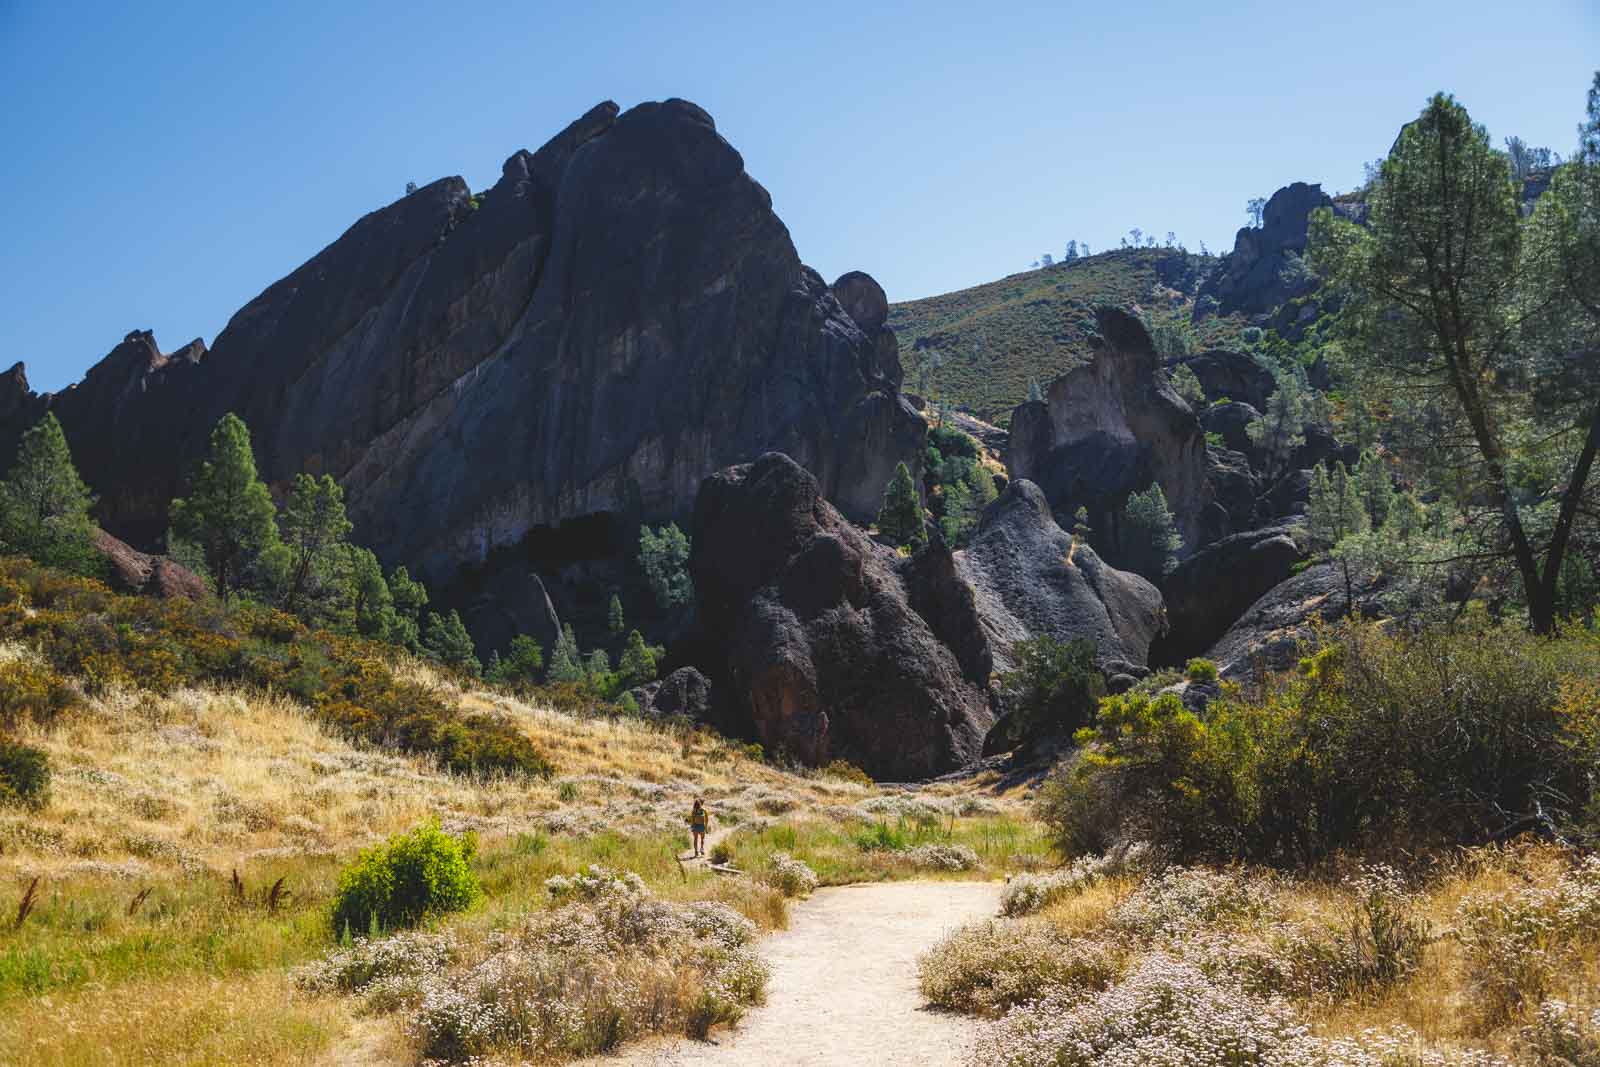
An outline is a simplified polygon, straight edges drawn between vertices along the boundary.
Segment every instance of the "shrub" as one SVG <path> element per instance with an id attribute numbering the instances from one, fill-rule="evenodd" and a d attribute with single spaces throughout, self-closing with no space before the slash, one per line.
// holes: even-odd
<path id="1" fill-rule="evenodd" d="M 819 773 L 822 777 L 855 783 L 871 787 L 874 783 L 873 779 L 864 771 L 858 767 L 844 760 L 836 759 L 820 769 Z"/>
<path id="2" fill-rule="evenodd" d="M 818 877 L 809 865 L 781 851 L 771 857 L 768 868 L 762 876 L 762 881 L 781 891 L 785 897 L 805 897 L 816 889 L 819 883 Z"/>
<path id="3" fill-rule="evenodd" d="M 1001 910 L 1003 915 L 1017 917 L 1033 914 L 1058 901 L 1081 893 L 1100 878 L 1108 866 L 1108 860 L 1096 857 L 1082 857 L 1068 868 L 1042 875 L 1022 874 L 1009 879 L 1001 894 Z"/>
<path id="4" fill-rule="evenodd" d="M 1547 1000 L 1539 1005 L 1533 1023 L 1522 1031 L 1523 1042 L 1535 1056 L 1535 1062 L 1543 1067 L 1600 1067 L 1600 1010 L 1594 1010 L 1585 1015 L 1563 1001 Z"/>
<path id="5" fill-rule="evenodd" d="M 436 823 L 393 837 L 385 843 L 362 851 L 351 865 L 340 874 L 331 915 L 334 932 L 369 930 L 374 924 L 381 929 L 395 929 L 414 925 L 427 915 L 463 910 L 479 899 L 481 888 L 469 865 L 477 843 L 472 833 L 458 838 L 443 833 Z"/>
<path id="6" fill-rule="evenodd" d="M 1013 742 L 1022 743 L 1058 732 L 1069 732 L 1086 724 L 1094 713 L 1096 702 L 1105 692 L 1102 674 L 1095 665 L 1095 644 L 1086 638 L 1062 642 L 1046 634 L 1017 643 L 1014 650 L 1015 669 L 1005 674 L 1000 681 L 1009 704 L 1008 735 Z"/>
<path id="7" fill-rule="evenodd" d="M 962 927 L 933 947 L 918 962 L 920 992 L 931 1005 L 969 1013 L 992 1014 L 1056 990 L 1066 990 L 1075 996 L 1110 985 L 1121 969 L 1120 954 L 1113 947 L 1097 942 L 1068 939 L 1043 922 L 1003 919 Z"/>
<path id="8" fill-rule="evenodd" d="M 726 841 L 719 841 L 709 849 L 709 858 L 712 863 L 722 865 L 727 865 L 732 863 L 735 857 L 735 853 L 731 845 Z"/>
<path id="9" fill-rule="evenodd" d="M 24 657 L 0 662 L 0 728 L 10 729 L 26 718 L 41 726 L 50 726 L 59 714 L 77 703 L 77 693 L 50 668 Z"/>
<path id="10" fill-rule="evenodd" d="M 954 871 L 974 870 L 980 863 L 976 851 L 968 846 L 956 844 L 929 843 L 910 848 L 902 854 L 903 861 L 919 869 Z"/>
<path id="11" fill-rule="evenodd" d="M 857 846 L 864 851 L 901 851 L 909 847 L 910 838 L 904 828 L 881 820 L 876 820 L 856 835 L 854 839 Z"/>
<path id="12" fill-rule="evenodd" d="M 1216 684 L 1219 678 L 1218 666 L 1212 661 L 1201 657 L 1190 658 L 1186 665 L 1185 676 L 1188 681 L 1198 684 Z"/>
<path id="13" fill-rule="evenodd" d="M 1588 773 L 1600 756 L 1600 636 L 1573 627 L 1552 641 L 1508 627 L 1392 634 L 1352 621 L 1319 636 L 1294 675 L 1277 679 L 1256 699 L 1213 699 L 1201 715 L 1188 711 L 1176 697 L 1135 691 L 1101 700 L 1094 723 L 1076 736 L 1087 750 L 1078 765 L 1058 770 L 1041 796 L 1040 812 L 1064 850 L 1075 853 L 1134 829 L 1180 857 L 1243 858 L 1293 865 L 1386 839 L 1445 846 L 1529 827 L 1581 831 L 1595 791 Z"/>
<path id="14" fill-rule="evenodd" d="M 0 807 L 17 806 L 40 808 L 47 802 L 50 788 L 51 770 L 47 752 L 0 736 Z"/>
<path id="15" fill-rule="evenodd" d="M 1339 957 L 1344 964 L 1344 983 L 1350 991 L 1391 986 L 1410 976 L 1420 965 L 1431 936 L 1429 921 L 1416 915 L 1416 901 L 1392 867 L 1378 865 L 1365 868 L 1346 883 L 1352 895 L 1336 937 Z"/>

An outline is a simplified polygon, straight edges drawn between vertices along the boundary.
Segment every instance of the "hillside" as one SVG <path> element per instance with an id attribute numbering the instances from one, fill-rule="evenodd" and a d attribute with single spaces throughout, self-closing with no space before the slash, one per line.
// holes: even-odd
<path id="1" fill-rule="evenodd" d="M 1234 340 L 1245 323 L 1237 317 L 1213 317 L 1194 327 L 1187 327 L 1197 290 L 1218 261 L 1169 248 L 1116 250 L 1021 273 L 951 293 L 891 305 L 887 324 L 898 334 L 907 392 L 969 408 L 981 417 L 1004 424 L 1014 406 L 1026 398 L 1030 379 L 1044 387 L 1083 358 L 1095 329 L 1094 308 L 1106 305 L 1139 310 L 1152 325 L 1185 325 L 1200 347 L 1223 346 Z M 930 351 L 943 358 L 937 370 L 928 361 Z"/>

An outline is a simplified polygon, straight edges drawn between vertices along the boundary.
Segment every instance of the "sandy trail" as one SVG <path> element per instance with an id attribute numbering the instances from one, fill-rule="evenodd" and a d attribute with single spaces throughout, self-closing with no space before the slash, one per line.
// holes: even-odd
<path id="1" fill-rule="evenodd" d="M 681 1040 L 626 1046 L 616 1055 L 583 1061 L 590 1067 L 667 1067 L 726 1064 L 813 1067 L 860 1064 L 878 1067 L 938 1067 L 965 1063 L 974 1033 L 972 1020 L 926 1009 L 917 990 L 916 961 L 919 955 L 955 926 L 996 915 L 1000 884 L 949 882 L 902 882 L 824 889 L 791 909 L 790 928 L 763 941 L 763 949 L 772 967 L 766 1006 L 751 1010 L 736 1029 L 716 1032 L 710 1043 Z"/>

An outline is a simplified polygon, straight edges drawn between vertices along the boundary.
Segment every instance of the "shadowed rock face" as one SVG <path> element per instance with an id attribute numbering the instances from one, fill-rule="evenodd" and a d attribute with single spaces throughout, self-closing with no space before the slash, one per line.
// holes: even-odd
<path id="1" fill-rule="evenodd" d="M 1010 650 L 1017 641 L 1044 634 L 1063 640 L 1086 638 L 1095 642 L 1099 663 L 1145 665 L 1151 642 L 1165 629 L 1165 611 L 1160 593 L 1145 578 L 1107 566 L 1085 543 L 1073 548 L 1071 537 L 1056 524 L 1041 489 L 1025 480 L 1012 483 L 984 514 L 968 548 L 956 555 L 959 573 L 974 588 L 977 610 L 995 653 L 996 670 L 1011 669 Z"/>
<path id="2" fill-rule="evenodd" d="M 148 333 L 132 334 L 79 384 L 56 396 L 36 397 L 9 379 L 0 385 L 0 450 L 47 407 L 58 412 L 85 478 L 102 494 L 102 523 L 134 542 L 153 543 L 165 528 L 167 504 L 222 413 L 235 410 L 251 425 L 262 475 L 279 486 L 301 470 L 333 473 L 344 485 L 358 540 L 439 584 L 466 568 L 482 568 L 496 550 L 513 554 L 531 533 L 597 514 L 656 520 L 688 517 L 701 478 L 722 466 L 781 448 L 814 473 L 826 495 L 851 517 L 870 518 L 898 461 L 919 468 L 926 424 L 900 397 L 897 346 L 876 312 L 882 292 L 865 274 L 840 279 L 858 322 L 816 273 L 803 266 L 767 195 L 703 110 L 676 99 L 619 112 L 611 102 L 597 106 L 536 152 L 519 151 L 505 162 L 500 182 L 475 199 L 461 178 L 443 178 L 358 221 L 343 236 L 237 313 L 213 344 L 163 356 Z M 507 564 L 525 573 L 531 560 L 512 557 Z"/>
<path id="3" fill-rule="evenodd" d="M 1289 576 L 1305 555 L 1295 540 L 1293 526 L 1283 525 L 1239 533 L 1216 542 L 1182 562 L 1164 581 L 1162 587 L 1169 615 L 1170 630 L 1158 643 L 1153 655 L 1158 663 L 1180 665 L 1190 657 L 1202 655 L 1213 643 L 1218 641 L 1253 604 Z"/>
<path id="4" fill-rule="evenodd" d="M 1275 192 L 1264 207 L 1261 228 L 1247 227 L 1239 229 L 1232 252 L 1224 256 L 1218 270 L 1206 280 L 1200 291 L 1201 299 L 1212 297 L 1216 314 L 1223 315 L 1239 312 L 1256 316 L 1272 312 L 1292 298 L 1315 289 L 1315 279 L 1296 278 L 1286 271 L 1290 256 L 1303 252 L 1306 247 L 1309 217 L 1315 209 L 1334 205 L 1318 184 L 1296 182 Z M 1247 396 L 1234 397 L 1252 402 Z"/>
<path id="5" fill-rule="evenodd" d="M 1127 495 L 1159 482 L 1190 550 L 1223 532 L 1227 520 L 1212 506 L 1212 489 L 1207 478 L 1205 434 L 1192 410 L 1171 388 L 1149 336 L 1137 318 L 1121 310 L 1102 307 L 1096 312 L 1102 341 L 1090 361 L 1060 376 L 1049 387 L 1045 401 L 1024 402 L 1013 413 L 1006 460 L 1009 478 L 1036 482 L 1058 515 L 1071 516 L 1080 506 L 1088 509 L 1091 528 L 1112 534 Z"/>
<path id="6" fill-rule="evenodd" d="M 905 561 L 849 523 L 823 498 L 818 480 L 785 455 L 768 453 L 756 462 L 723 470 L 705 481 L 696 503 L 690 568 L 695 584 L 717 722 L 726 730 L 754 736 L 766 747 L 814 764 L 845 758 L 882 779 L 926 778 L 975 760 L 993 717 L 986 688 L 991 658 L 970 595 L 942 544 Z"/>

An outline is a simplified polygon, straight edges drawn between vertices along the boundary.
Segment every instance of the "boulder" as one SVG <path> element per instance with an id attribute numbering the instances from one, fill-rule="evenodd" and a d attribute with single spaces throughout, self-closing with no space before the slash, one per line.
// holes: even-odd
<path id="1" fill-rule="evenodd" d="M 868 274 L 858 271 L 851 271 L 839 277 L 831 287 L 834 295 L 857 326 L 869 335 L 875 335 L 884 325 L 888 316 L 888 303 L 886 295 L 880 284 Z"/>
<path id="2" fill-rule="evenodd" d="M 1085 506 L 1092 529 L 1112 530 L 1129 494 L 1159 482 L 1190 551 L 1221 532 L 1207 528 L 1212 489 L 1208 479 L 1204 430 L 1190 407 L 1173 391 L 1145 327 L 1135 315 L 1105 306 L 1096 311 L 1100 340 L 1091 359 L 1057 378 L 1048 388 L 1045 401 L 1026 401 L 1013 411 L 1006 461 L 1010 480 L 1026 479 L 1038 485 L 1058 515 L 1069 516 Z"/>
<path id="3" fill-rule="evenodd" d="M 773 453 L 714 474 L 702 484 L 693 515 L 691 567 L 703 635 L 698 644 L 715 661 L 703 663 L 713 683 L 714 717 L 723 730 L 757 738 L 768 749 L 816 765 L 838 758 L 853 762 L 881 780 L 928 778 L 976 760 L 993 717 L 987 690 L 986 657 L 972 636 L 982 634 L 976 618 L 961 618 L 960 594 L 944 561 L 901 560 L 893 550 L 875 543 L 823 498 L 818 479 L 785 455 Z M 938 543 L 924 552 L 946 552 Z"/>
<path id="4" fill-rule="evenodd" d="M 1289 525 L 1280 525 L 1232 535 L 1208 546 L 1182 562 L 1161 584 L 1170 626 L 1152 651 L 1152 658 L 1161 664 L 1181 665 L 1190 657 L 1202 655 L 1262 596 L 1289 577 L 1294 567 L 1306 557 Z"/>
<path id="5" fill-rule="evenodd" d="M 1165 627 L 1165 611 L 1159 591 L 1141 576 L 1115 569 L 1105 564 L 1087 544 L 1073 545 L 1073 538 L 1058 526 L 1042 491 L 1028 480 L 1013 481 L 999 498 L 986 509 L 968 547 L 955 555 L 957 569 L 974 592 L 977 614 L 987 635 L 995 670 L 1003 672 L 1013 667 L 1010 652 L 1016 642 L 1045 634 L 1062 641 L 1083 637 L 1094 641 L 1102 668 L 1117 672 L 1146 664 L 1151 643 Z"/>
<path id="6" fill-rule="evenodd" d="M 130 593 L 155 595 L 164 598 L 204 599 L 208 591 L 204 580 L 192 571 L 165 556 L 142 553 L 102 530 L 96 530 L 93 548 L 108 563 L 110 583 L 114 588 Z"/>
<path id="7" fill-rule="evenodd" d="M 1256 452 L 1256 447 L 1249 437 L 1247 428 L 1250 423 L 1260 417 L 1260 411 L 1251 405 L 1240 401 L 1210 404 L 1200 416 L 1205 433 L 1220 435 L 1228 449 L 1249 456 Z"/>
<path id="8" fill-rule="evenodd" d="M 1204 655 L 1216 663 L 1223 678 L 1243 681 L 1263 671 L 1281 671 L 1294 667 L 1298 659 L 1302 642 L 1310 637 L 1315 622 L 1334 620 L 1347 612 L 1342 570 L 1334 563 L 1318 563 L 1278 584 L 1251 605 L 1238 620 Z M 1356 613 L 1369 616 L 1377 609 L 1382 588 L 1377 582 L 1356 589 Z"/>
<path id="9" fill-rule="evenodd" d="M 1220 350 L 1212 350 L 1178 360 L 1178 364 L 1189 368 L 1196 376 L 1207 399 L 1214 402 L 1224 399 L 1240 402 L 1264 411 L 1268 398 L 1275 391 L 1276 383 L 1271 372 L 1251 355 Z"/>
<path id="10" fill-rule="evenodd" d="M 642 714 L 658 718 L 686 717 L 698 722 L 709 722 L 711 718 L 712 698 L 712 682 L 695 667 L 681 667 L 662 679 L 630 690 Z"/>
<path id="11" fill-rule="evenodd" d="M 16 384 L 0 385 L 0 406 L 60 416 L 82 475 L 101 495 L 102 524 L 134 544 L 155 544 L 167 525 L 167 509 L 221 414 L 234 410 L 250 424 L 261 475 L 280 491 L 297 472 L 332 473 L 344 486 L 355 537 L 389 565 L 405 563 L 447 602 L 466 604 L 451 587 L 466 571 L 486 591 L 502 586 L 491 566 L 507 566 L 503 597 L 527 589 L 528 543 L 571 522 L 613 515 L 635 531 L 640 522 L 687 521 L 701 479 L 724 466 L 779 448 L 812 471 L 827 497 L 854 519 L 871 519 L 897 462 L 920 471 L 926 424 L 899 394 L 898 343 L 882 323 L 881 287 L 863 274 L 839 280 L 850 307 L 798 255 L 767 194 L 703 109 L 671 99 L 622 111 L 608 101 L 589 111 L 537 151 L 511 154 L 493 187 L 475 194 L 460 177 L 443 178 L 375 211 L 236 313 L 213 343 L 163 355 L 148 332 L 134 332 L 76 386 L 58 394 L 15 399 Z M 566 538 L 563 548 L 580 554 L 610 549 Z M 530 561 L 547 574 L 565 560 L 536 558 Z M 0 451 L 18 430 L 0 426 Z"/>

